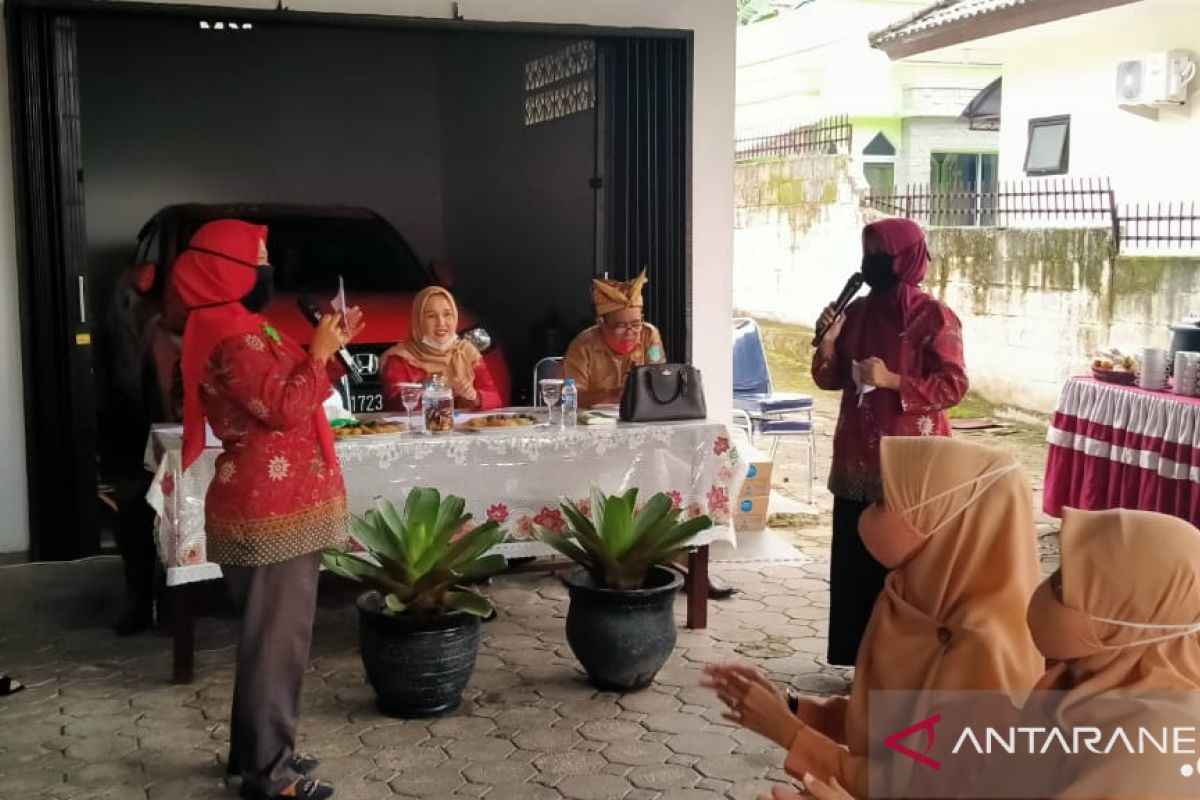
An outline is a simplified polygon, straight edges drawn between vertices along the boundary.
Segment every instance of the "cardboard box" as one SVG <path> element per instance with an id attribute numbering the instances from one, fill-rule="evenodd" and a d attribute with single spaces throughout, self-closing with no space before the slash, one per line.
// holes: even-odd
<path id="1" fill-rule="evenodd" d="M 768 459 L 762 458 L 751 461 L 747 470 L 747 475 L 743 482 L 739 495 L 739 499 L 765 496 L 770 494 L 773 471 L 773 463 Z"/>
<path id="2" fill-rule="evenodd" d="M 756 532 L 764 530 L 767 526 L 767 514 L 746 514 L 735 516 L 734 521 L 734 530 L 739 533 Z"/>
<path id="3" fill-rule="evenodd" d="M 733 516 L 733 523 L 735 532 L 744 532 L 759 531 L 766 528 L 769 514 L 769 494 L 738 499 L 735 504 Z"/>

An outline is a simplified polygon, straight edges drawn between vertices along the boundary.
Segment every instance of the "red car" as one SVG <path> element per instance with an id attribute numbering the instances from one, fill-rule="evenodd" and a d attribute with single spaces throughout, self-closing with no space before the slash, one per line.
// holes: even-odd
<path id="1" fill-rule="evenodd" d="M 363 308 L 366 331 L 348 348 L 366 380 L 351 390 L 351 410 L 358 413 L 383 410 L 383 397 L 379 377 L 379 355 L 395 344 L 410 337 L 411 298 L 419 290 L 437 282 L 432 270 L 425 268 L 405 239 L 382 217 L 366 209 L 288 205 L 187 205 L 170 206 L 158 212 L 139 233 L 134 261 L 119 279 L 113 313 L 113 365 L 117 384 L 149 421 L 179 421 L 183 409 L 178 369 L 181 339 L 186 313 L 172 284 L 172 265 L 198 227 L 212 219 L 235 218 L 269 226 L 269 257 L 275 268 L 276 294 L 264 314 L 284 333 L 306 346 L 313 329 L 296 304 L 300 295 L 310 295 L 325 309 L 343 277 L 348 303 Z M 482 352 L 506 405 L 510 397 L 510 376 L 503 352 L 490 333 L 467 309 L 460 307 L 460 333 Z"/>

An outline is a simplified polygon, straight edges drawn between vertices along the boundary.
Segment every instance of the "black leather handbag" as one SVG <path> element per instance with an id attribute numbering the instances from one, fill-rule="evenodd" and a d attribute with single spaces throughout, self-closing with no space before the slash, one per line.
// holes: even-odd
<path id="1" fill-rule="evenodd" d="M 705 419 L 707 415 L 705 398 L 700 371 L 688 364 L 655 364 L 635 367 L 631 369 L 624 388 L 620 406 L 620 419 L 625 422 L 655 422 Z"/>

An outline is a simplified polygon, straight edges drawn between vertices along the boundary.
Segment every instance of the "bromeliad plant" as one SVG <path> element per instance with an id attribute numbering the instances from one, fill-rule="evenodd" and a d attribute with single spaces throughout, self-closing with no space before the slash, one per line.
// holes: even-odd
<path id="1" fill-rule="evenodd" d="M 655 494 L 640 511 L 636 510 L 638 489 L 633 489 L 623 495 L 607 496 L 593 487 L 590 514 L 586 514 L 573 502 L 565 500 L 560 505 L 568 523 L 566 531 L 561 533 L 539 526 L 534 527 L 535 537 L 577 563 L 588 572 L 596 586 L 619 590 L 642 589 L 651 567 L 669 562 L 686 549 L 688 544 L 698 533 L 711 527 L 713 523 L 707 515 L 680 522 L 683 510 L 674 508 L 671 499 L 664 493 Z"/>
<path id="2" fill-rule="evenodd" d="M 498 524 L 491 521 L 460 534 L 472 516 L 464 514 L 465 500 L 455 496 L 442 497 L 435 488 L 413 488 L 407 497 L 402 514 L 387 499 L 381 499 L 364 516 L 352 515 L 352 536 L 378 564 L 357 554 L 338 549 L 327 549 L 323 554 L 323 564 L 334 573 L 369 586 L 382 594 L 385 614 L 434 615 L 451 611 L 459 611 L 481 617 L 489 616 L 493 609 L 491 601 L 467 586 L 470 581 L 484 578 L 504 569 L 507 561 L 501 554 L 487 555 L 488 551 L 503 540 L 505 534 Z"/>

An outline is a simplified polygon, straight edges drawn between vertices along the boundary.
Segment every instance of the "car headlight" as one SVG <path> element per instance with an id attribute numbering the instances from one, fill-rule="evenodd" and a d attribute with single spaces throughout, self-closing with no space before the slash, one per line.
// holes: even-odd
<path id="1" fill-rule="evenodd" d="M 462 334 L 462 338 L 469 342 L 481 353 L 485 353 L 493 347 L 493 339 L 490 333 L 484 328 L 480 326 L 471 329 Z"/>

